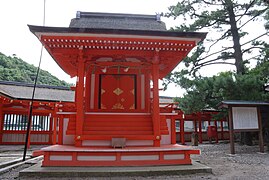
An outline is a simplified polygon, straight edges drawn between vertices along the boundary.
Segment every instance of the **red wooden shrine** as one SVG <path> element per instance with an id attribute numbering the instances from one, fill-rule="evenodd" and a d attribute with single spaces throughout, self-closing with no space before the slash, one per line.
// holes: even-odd
<path id="1" fill-rule="evenodd" d="M 0 144 L 24 144 L 25 140 L 25 136 L 27 127 L 27 117 L 29 113 L 30 100 L 24 100 L 12 99 L 0 95 Z M 38 123 L 33 123 L 32 127 L 31 136 L 31 144 L 39 144 L 37 145 L 45 144 L 49 145 L 53 143 L 53 138 L 50 129 L 52 129 L 53 123 L 53 117 L 52 115 L 56 113 L 57 109 L 58 103 L 54 102 L 42 101 L 36 102 L 36 100 L 33 104 L 33 114 L 32 112 L 33 121 L 38 121 L 36 120 L 40 118 L 39 125 L 44 127 L 34 126 Z"/>
<path id="2" fill-rule="evenodd" d="M 59 144 L 42 149 L 44 156 L 43 166 L 126 166 L 173 164 L 191 164 L 190 154 L 199 154 L 199 150 L 193 150 L 188 146 L 176 145 L 175 138 L 171 132 L 175 129 L 174 116 L 178 114 L 174 112 L 160 112 L 159 101 L 159 91 L 158 80 L 164 77 L 175 68 L 180 61 L 205 37 L 206 33 L 180 32 L 171 32 L 163 30 L 147 29 L 145 21 L 157 26 L 161 23 L 156 16 L 142 15 L 96 13 L 84 13 L 80 12 L 76 19 L 72 20 L 69 28 L 53 27 L 29 26 L 31 30 L 62 69 L 72 77 L 77 76 L 75 92 L 75 109 L 56 113 L 62 118 L 63 128 L 62 132 L 63 140 Z M 113 140 L 119 141 L 123 148 L 112 148 Z M 117 21 L 122 24 L 112 27 L 104 27 L 104 25 Z M 127 18 L 132 28 L 122 26 Z M 99 18 L 98 23 L 90 20 Z M 92 26 L 99 23 L 103 26 Z M 141 25 L 142 29 L 135 29 Z M 74 27 L 77 22 L 81 24 Z M 137 22 L 132 24 L 133 20 Z"/>
<path id="3" fill-rule="evenodd" d="M 60 131 L 61 127 L 58 122 L 60 116 L 57 115 L 57 112 L 62 111 L 63 105 L 64 103 L 65 110 L 69 110 L 74 109 L 74 92 L 66 87 L 59 87 L 44 85 L 37 85 L 34 99 L 32 105 L 31 129 L 29 138 L 28 145 L 32 144 L 47 145 L 55 144 L 62 138 L 57 138 L 57 135 L 62 136 L 56 131 Z M 17 144 L 24 144 L 25 142 L 28 119 L 32 93 L 33 89 L 33 85 L 19 82 L 11 82 L 1 81 L 0 84 L 0 145 Z"/>

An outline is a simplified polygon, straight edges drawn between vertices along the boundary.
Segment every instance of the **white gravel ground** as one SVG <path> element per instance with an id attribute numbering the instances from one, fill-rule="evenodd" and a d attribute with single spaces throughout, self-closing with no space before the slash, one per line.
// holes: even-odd
<path id="1" fill-rule="evenodd" d="M 195 174 L 178 176 L 161 176 L 139 177 L 117 177 L 95 178 L 83 178 L 86 179 L 109 179 L 114 180 L 125 179 L 130 179 L 134 180 L 138 179 L 142 179 L 146 180 L 151 179 L 167 179 L 171 180 L 182 179 L 186 180 L 197 179 L 218 179 L 249 180 L 254 180 L 258 179 L 265 180 L 269 179 L 269 155 L 267 150 L 265 153 L 259 153 L 259 146 L 241 146 L 238 144 L 235 145 L 236 154 L 234 155 L 228 154 L 230 153 L 229 144 L 224 142 L 217 144 L 203 144 L 193 148 L 201 149 L 202 153 L 201 155 L 193 156 L 192 159 L 208 166 L 212 168 L 213 172 L 212 174 Z M 0 175 L 0 180 L 7 179 L 18 179 L 19 171 L 32 165 L 30 164 L 26 164 L 12 170 L 4 174 Z M 81 178 L 59 178 L 62 179 L 83 179 Z M 55 178 L 48 178 L 51 179 L 57 179 Z"/>
<path id="2" fill-rule="evenodd" d="M 264 180 L 269 179 L 269 155 L 266 147 L 266 153 L 259 153 L 259 146 L 245 146 L 247 145 L 242 146 L 238 144 L 235 145 L 235 155 L 230 155 L 230 144 L 221 143 L 219 144 L 206 144 L 200 145 L 197 148 L 201 149 L 202 154 L 192 159 L 199 161 L 204 164 L 212 168 L 213 172 L 213 176 L 207 176 L 211 179 L 239 179 L 246 180 L 255 179 L 260 179 Z M 192 179 L 201 179 L 198 175 Z"/>

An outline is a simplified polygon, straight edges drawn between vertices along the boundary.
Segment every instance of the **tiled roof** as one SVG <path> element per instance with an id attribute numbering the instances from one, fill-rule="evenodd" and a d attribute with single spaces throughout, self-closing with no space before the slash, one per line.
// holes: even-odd
<path id="1" fill-rule="evenodd" d="M 74 102 L 74 91 L 70 90 L 71 89 L 66 87 L 62 87 L 43 85 L 37 85 L 35 92 L 35 95 L 34 100 L 51 101 L 52 101 Z M 12 82 L 0 81 L 0 94 L 4 96 L 6 96 L 13 99 L 31 99 L 33 90 L 33 84 L 29 84 L 17 82 Z"/>
<path id="2" fill-rule="evenodd" d="M 229 106 L 269 106 L 269 102 L 261 101 L 252 101 L 236 100 L 224 100 L 226 101 L 222 101 L 216 106 L 220 107 L 224 107 L 227 108 Z"/>
<path id="3" fill-rule="evenodd" d="M 164 22 L 160 21 L 160 15 L 145 15 L 129 14 L 107 13 L 84 12 L 79 12 L 78 10 L 76 18 L 72 19 L 69 27 L 72 28 L 83 28 L 104 29 L 114 29 L 131 30 L 164 31 L 166 31 L 166 27 Z"/>

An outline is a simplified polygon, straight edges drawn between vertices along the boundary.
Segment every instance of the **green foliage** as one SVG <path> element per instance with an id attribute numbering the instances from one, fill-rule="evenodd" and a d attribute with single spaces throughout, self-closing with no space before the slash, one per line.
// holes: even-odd
<path id="1" fill-rule="evenodd" d="M 30 83 L 34 83 L 37 71 L 37 67 L 36 67 L 25 62 L 21 59 L 15 56 L 11 57 L 7 56 L 0 52 L 0 80 L 3 81 L 12 81 Z M 71 86 L 67 82 L 59 80 L 58 78 L 52 75 L 48 72 L 43 70 L 40 70 L 40 71 L 37 84 L 40 84 L 56 86 Z"/>
<path id="2" fill-rule="evenodd" d="M 225 0 L 221 1 L 217 0 L 181 0 L 175 5 L 169 7 L 169 12 L 164 14 L 165 16 L 180 20 L 180 24 L 170 30 L 177 31 L 205 31 L 209 33 L 205 41 L 205 46 L 201 45 L 196 48 L 192 55 L 184 60 L 190 75 L 196 75 L 196 72 L 203 67 L 214 64 L 223 64 L 235 66 L 238 74 L 243 74 L 245 70 L 246 66 L 250 59 L 255 59 L 255 57 L 251 57 L 247 59 L 243 59 L 244 52 L 250 54 L 264 49 L 251 43 L 264 36 L 269 36 L 265 33 L 257 38 L 252 36 L 247 32 L 246 25 L 262 18 L 269 20 L 269 6 L 260 0 L 249 0 L 245 1 L 241 0 L 240 1 L 234 0 Z M 245 39 L 249 37 L 248 43 L 240 44 L 240 40 L 244 37 Z M 226 45 L 228 41 L 233 42 L 233 45 Z M 264 27 L 269 27 L 267 23 Z"/>
<path id="3" fill-rule="evenodd" d="M 186 89 L 186 92 L 182 98 L 174 99 L 179 102 L 180 108 L 186 113 L 198 112 L 204 109 L 215 109 L 217 104 L 223 100 L 243 100 L 258 101 L 269 100 L 269 93 L 264 93 L 263 85 L 269 82 L 269 61 L 265 61 L 252 70 L 248 70 L 245 74 L 241 75 L 231 72 L 223 72 L 215 76 L 211 77 L 196 77 L 195 79 L 189 80 L 186 78 L 181 78 L 180 84 Z"/>
<path id="4" fill-rule="evenodd" d="M 268 31 L 269 29 L 269 11 L 267 11 L 265 17 L 265 18 L 267 21 L 265 25 L 265 27 Z"/>
<path id="5" fill-rule="evenodd" d="M 179 103 L 181 109 L 186 113 L 190 113 L 199 111 L 209 108 L 215 108 L 218 103 L 223 100 L 269 100 L 268 94 L 264 94 L 263 85 L 269 82 L 269 46 L 267 42 L 260 40 L 268 36 L 268 32 L 265 31 L 258 35 L 253 36 L 247 32 L 247 25 L 263 18 L 267 21 L 265 28 L 269 29 L 269 6 L 261 0 L 250 0 L 246 1 L 226 0 L 221 1 L 217 0 L 182 0 L 175 5 L 170 7 L 169 12 L 164 15 L 179 20 L 180 24 L 170 30 L 177 31 L 205 31 L 209 33 L 204 42 L 200 43 L 189 56 L 184 59 L 185 68 L 178 72 L 173 72 L 166 77 L 163 82 L 164 87 L 173 82 L 185 89 L 187 93 L 181 98 L 175 98 Z M 211 77 L 201 77 L 198 72 L 202 68 L 206 66 L 217 65 L 216 64 L 236 66 L 236 72 L 223 72 Z M 247 64 L 254 60 L 259 64 L 252 70 L 247 69 Z"/>

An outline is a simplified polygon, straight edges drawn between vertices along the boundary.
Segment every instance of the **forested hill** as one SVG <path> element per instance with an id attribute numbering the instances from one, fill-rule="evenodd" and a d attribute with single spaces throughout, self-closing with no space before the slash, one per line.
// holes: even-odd
<path id="1" fill-rule="evenodd" d="M 21 59 L 15 56 L 11 57 L 12 56 L 7 56 L 0 52 L 0 81 L 12 81 L 29 83 L 33 84 L 36 76 L 37 69 L 38 68 L 33 65 L 27 63 Z M 55 86 L 70 86 L 70 84 L 64 81 L 60 80 L 56 77 L 50 74 L 48 71 L 40 70 L 38 78 L 38 84 L 48 85 Z"/>

